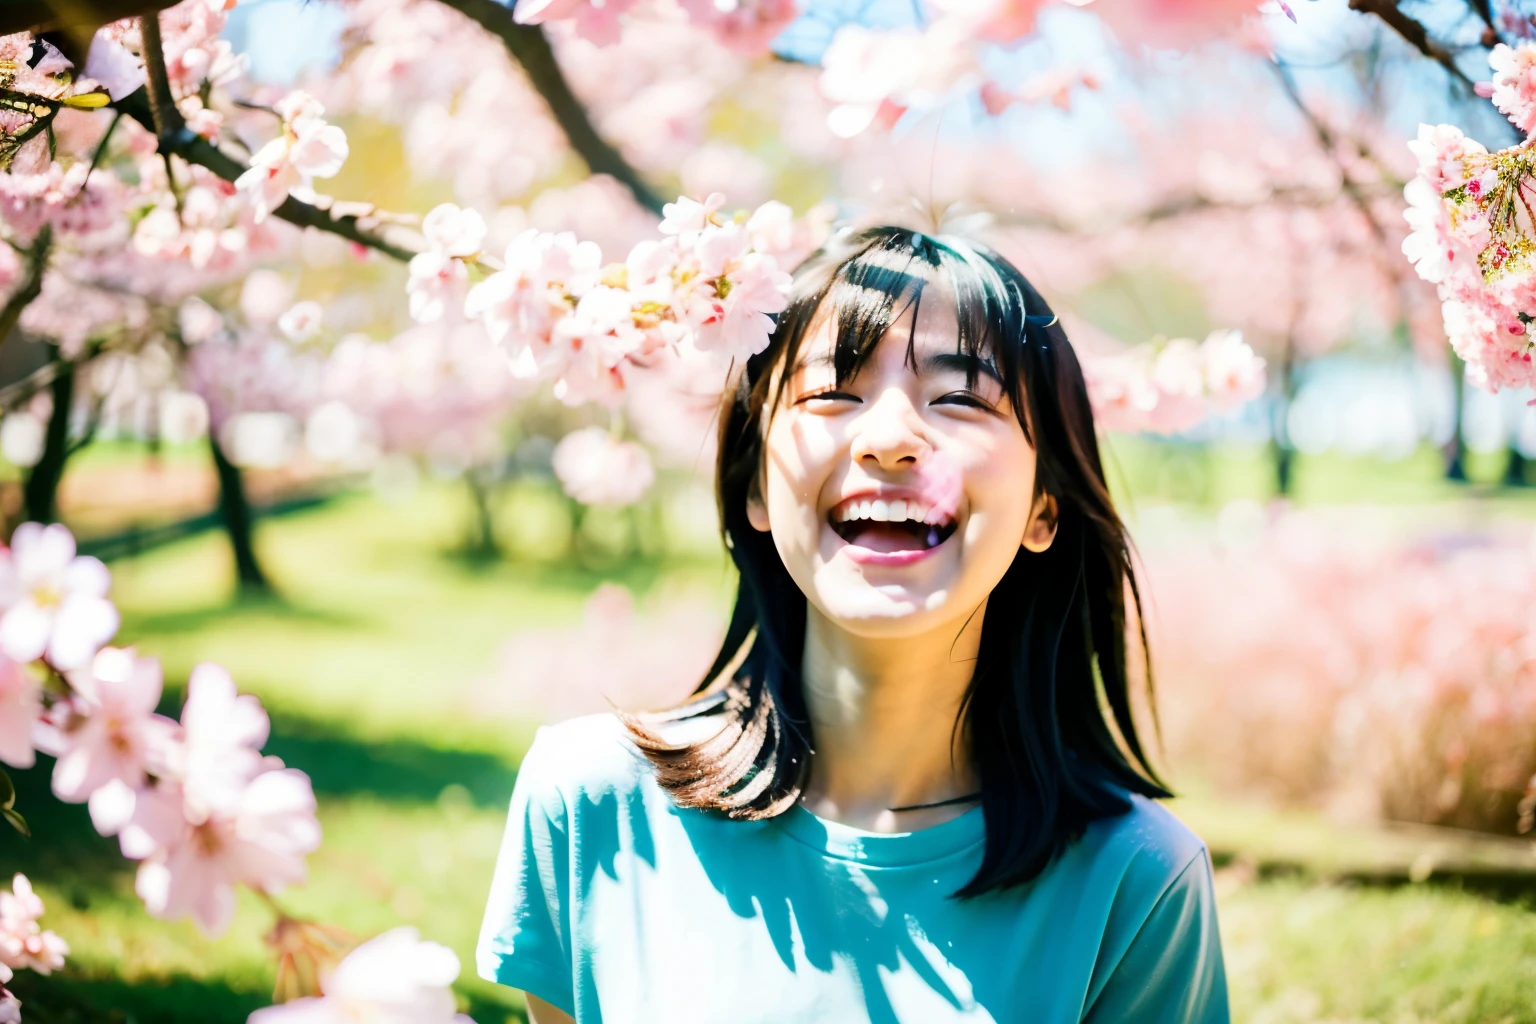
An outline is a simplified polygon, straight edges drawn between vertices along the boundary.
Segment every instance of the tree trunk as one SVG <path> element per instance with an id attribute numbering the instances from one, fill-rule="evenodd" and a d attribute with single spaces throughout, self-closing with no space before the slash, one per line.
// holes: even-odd
<path id="1" fill-rule="evenodd" d="M 1468 478 L 1466 472 L 1466 448 L 1462 428 L 1462 422 L 1464 410 L 1465 368 L 1464 362 L 1452 354 L 1453 366 L 1454 396 L 1453 413 L 1453 430 L 1452 437 L 1442 448 L 1445 467 L 1444 475 L 1446 479 L 1459 482 L 1466 482 Z"/>
<path id="2" fill-rule="evenodd" d="M 483 476 L 480 467 L 472 467 L 464 473 L 464 479 L 469 489 L 474 511 L 474 522 L 468 553 L 472 558 L 489 560 L 499 556 L 500 548 L 496 535 L 490 490 L 491 482 L 484 477 L 491 475 L 487 468 Z"/>
<path id="3" fill-rule="evenodd" d="M 69 441 L 69 423 L 72 412 L 76 369 L 73 363 L 60 361 L 56 375 L 50 385 L 52 408 L 45 430 L 44 448 L 40 458 L 28 471 L 23 489 L 24 516 L 28 520 L 44 523 L 57 521 L 57 492 L 71 451 Z"/>
<path id="4" fill-rule="evenodd" d="M 1294 486 L 1294 466 L 1295 452 L 1288 435 L 1288 416 L 1295 394 L 1296 382 L 1295 347 L 1293 339 L 1287 337 L 1281 356 L 1279 398 L 1275 409 L 1272 424 L 1272 449 L 1274 461 L 1276 492 L 1278 497 L 1285 498 L 1289 497 Z"/>
<path id="5" fill-rule="evenodd" d="M 246 495 L 242 471 L 228 460 L 217 439 L 216 431 L 209 429 L 209 445 L 220 486 L 219 509 L 222 522 L 231 543 L 237 573 L 238 587 L 244 593 L 268 593 L 272 588 L 257 559 L 253 541 L 254 515 Z"/>
<path id="6" fill-rule="evenodd" d="M 1526 477 L 1527 459 L 1512 442 L 1508 449 L 1508 458 L 1502 482 L 1504 487 L 1529 487 Z"/>

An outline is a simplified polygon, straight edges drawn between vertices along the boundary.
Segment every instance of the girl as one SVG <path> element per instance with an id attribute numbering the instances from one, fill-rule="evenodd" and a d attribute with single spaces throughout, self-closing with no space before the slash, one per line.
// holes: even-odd
<path id="1" fill-rule="evenodd" d="M 1135 606 L 1135 650 L 1146 653 L 1127 536 L 1108 496 L 1081 369 L 1061 327 L 1028 280 L 993 251 L 954 239 L 879 227 L 841 236 L 802 266 L 768 348 L 747 362 L 723 406 L 717 483 L 724 538 L 741 576 L 734 612 L 715 665 L 692 701 L 660 716 L 595 716 L 541 729 L 519 772 L 478 949 L 480 975 L 524 990 L 533 1024 L 624 1022 L 1226 1022 L 1228 1012 L 1209 861 L 1203 844 L 1150 798 L 1167 797 L 1138 740 L 1129 697 L 1127 593 Z"/>

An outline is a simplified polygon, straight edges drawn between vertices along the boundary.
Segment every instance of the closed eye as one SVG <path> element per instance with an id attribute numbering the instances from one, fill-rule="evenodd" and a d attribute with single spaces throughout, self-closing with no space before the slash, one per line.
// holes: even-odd
<path id="1" fill-rule="evenodd" d="M 993 405 L 974 393 L 966 391 L 957 391 L 944 394 L 934 399 L 931 404 L 953 404 L 995 412 L 996 410 Z"/>
<path id="2" fill-rule="evenodd" d="M 856 403 L 861 403 L 861 399 L 857 396 L 847 392 L 835 390 L 826 390 L 803 396 L 797 400 L 797 404 L 819 400 L 834 401 L 850 401 Z"/>

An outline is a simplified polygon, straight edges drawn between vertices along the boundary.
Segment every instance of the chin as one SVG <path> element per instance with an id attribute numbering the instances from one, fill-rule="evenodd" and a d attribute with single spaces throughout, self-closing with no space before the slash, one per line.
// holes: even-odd
<path id="1" fill-rule="evenodd" d="M 881 587 L 863 583 L 854 587 L 840 585 L 835 588 L 819 588 L 815 605 L 831 623 L 853 635 L 877 638 L 898 638 L 921 635 L 953 617 L 948 593 L 944 591 L 915 591 L 892 585 Z"/>

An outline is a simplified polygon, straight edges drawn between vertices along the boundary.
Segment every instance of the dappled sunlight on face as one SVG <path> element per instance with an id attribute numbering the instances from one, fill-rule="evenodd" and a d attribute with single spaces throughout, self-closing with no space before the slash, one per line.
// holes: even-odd
<path id="1" fill-rule="evenodd" d="M 910 636 L 967 616 L 979 607 L 1014 559 L 1028 523 L 1034 486 L 1035 454 L 990 364 L 973 362 L 962 351 L 954 302 L 938 287 L 927 287 L 917 302 L 902 301 L 905 309 L 858 372 L 839 386 L 832 364 L 837 319 L 830 315 L 808 336 L 766 433 L 763 513 L 783 562 L 814 608 L 832 622 L 858 635 Z"/>

